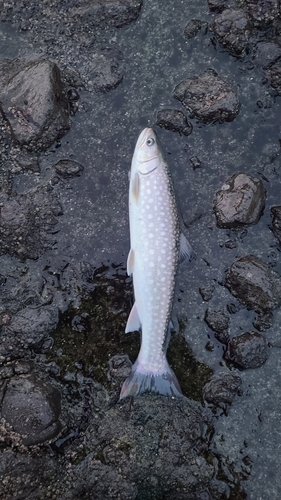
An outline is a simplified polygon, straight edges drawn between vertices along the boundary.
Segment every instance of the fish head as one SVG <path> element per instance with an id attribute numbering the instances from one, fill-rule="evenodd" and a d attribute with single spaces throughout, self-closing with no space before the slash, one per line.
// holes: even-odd
<path id="1" fill-rule="evenodd" d="M 138 173 L 145 175 L 149 174 L 157 168 L 163 159 L 161 149 L 157 140 L 156 134 L 152 128 L 145 128 L 141 133 L 136 144 L 132 164 L 132 168 L 136 169 Z"/>

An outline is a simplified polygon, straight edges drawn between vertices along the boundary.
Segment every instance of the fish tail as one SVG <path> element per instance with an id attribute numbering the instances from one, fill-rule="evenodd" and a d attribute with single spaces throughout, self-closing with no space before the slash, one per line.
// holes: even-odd
<path id="1" fill-rule="evenodd" d="M 140 395 L 147 392 L 167 396 L 182 397 L 182 394 L 179 383 L 173 371 L 169 366 L 167 362 L 163 373 L 153 372 L 147 372 L 142 368 L 137 360 L 133 366 L 130 374 L 124 382 L 122 386 L 119 400 L 129 397 Z"/>

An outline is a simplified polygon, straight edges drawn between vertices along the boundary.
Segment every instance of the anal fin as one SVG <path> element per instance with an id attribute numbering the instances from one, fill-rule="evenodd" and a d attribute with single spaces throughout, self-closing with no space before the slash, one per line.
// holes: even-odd
<path id="1" fill-rule="evenodd" d="M 127 273 L 129 277 L 133 272 L 134 268 L 134 250 L 132 249 L 130 249 L 127 260 Z"/>

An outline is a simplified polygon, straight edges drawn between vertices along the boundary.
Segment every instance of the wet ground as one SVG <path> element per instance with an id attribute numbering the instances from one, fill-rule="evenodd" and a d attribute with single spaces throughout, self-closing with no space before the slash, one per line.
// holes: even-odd
<path id="1" fill-rule="evenodd" d="M 79 95 L 76 113 L 71 113 L 71 130 L 47 149 L 18 147 L 11 139 L 5 121 L 1 122 L 2 204 L 13 201 L 6 211 L 28 229 L 19 234 L 30 243 L 20 253 L 14 243 L 1 246 L 1 352 L 2 404 L 1 438 L 3 499 L 47 498 L 112 498 L 277 499 L 281 490 L 280 469 L 280 326 L 281 314 L 278 306 L 273 312 L 272 326 L 261 333 L 267 338 L 268 358 L 260 368 L 241 370 L 224 361 L 225 344 L 220 341 L 204 320 L 207 307 L 222 309 L 229 318 L 228 333 L 231 338 L 252 330 L 256 312 L 241 306 L 224 285 L 226 271 L 235 260 L 253 253 L 281 275 L 280 245 L 269 228 L 271 223 L 270 206 L 280 205 L 280 96 L 270 84 L 268 69 L 254 61 L 256 43 L 265 41 L 278 42 L 278 18 L 253 22 L 245 1 L 242 5 L 252 21 L 251 33 L 240 56 L 220 45 L 209 27 L 219 13 L 211 13 L 205 0 L 190 2 L 157 0 L 152 3 L 144 1 L 138 18 L 121 27 L 107 26 L 107 22 L 89 27 L 75 12 L 74 2 L 67 11 L 63 1 L 56 10 L 46 1 L 44 17 L 36 3 L 30 2 L 29 12 L 22 3 L 5 3 L 0 26 L 1 58 L 27 60 L 50 59 L 60 67 L 62 77 Z M 178 377 L 186 399 L 181 402 L 148 396 L 116 406 L 122 377 L 130 367 L 129 359 L 112 357 L 126 354 L 133 362 L 139 349 L 139 334 L 123 334 L 132 301 L 132 284 L 125 271 L 129 242 L 128 209 L 128 173 L 135 143 L 139 133 L 146 125 L 155 127 L 170 167 L 188 238 L 196 253 L 196 260 L 181 267 L 174 307 L 180 327 L 169 345 L 168 358 Z M 204 123 L 186 110 L 173 96 L 174 89 L 181 81 L 202 73 L 211 68 L 235 90 L 241 105 L 238 115 L 230 122 Z M 227 179 L 237 172 L 242 172 L 261 180 L 267 192 L 264 212 L 256 225 L 227 229 L 217 228 L 212 201 Z M 50 402 L 49 417 L 42 415 L 43 424 L 23 428 L 11 415 L 15 392 L 31 394 L 31 406 L 36 394 Z M 213 374 L 238 374 L 243 384 L 231 403 L 210 404 L 203 400 L 203 388 Z M 186 113 L 193 129 L 189 137 L 155 126 L 158 110 L 167 108 L 178 109 Z M 71 159 L 84 167 L 78 174 L 59 172 L 53 167 L 61 159 Z M 201 29 L 192 39 L 184 35 L 185 26 L 192 18 L 202 21 Z M 56 390 L 61 392 L 60 426 L 53 427 L 57 417 Z M 30 156 L 36 157 L 39 168 L 25 168 L 22 164 L 32 164 Z M 199 289 L 211 290 L 209 299 L 203 300 Z M 20 154 L 29 159 L 19 165 L 16 161 Z M 31 433 L 31 445 L 21 436 Z M 37 206 L 40 222 L 32 218 Z M 111 58 L 110 72 L 103 56 Z M 21 223 L 22 212 L 29 223 Z M 21 406 L 23 419 L 27 409 Z M 31 487 L 25 486 L 29 476 Z"/>

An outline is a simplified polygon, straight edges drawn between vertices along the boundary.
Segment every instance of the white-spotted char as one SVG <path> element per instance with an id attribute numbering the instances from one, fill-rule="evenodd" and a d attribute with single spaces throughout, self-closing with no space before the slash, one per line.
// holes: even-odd
<path id="1" fill-rule="evenodd" d="M 130 175 L 129 198 L 130 237 L 131 247 L 128 257 L 127 266 L 128 275 L 133 275 L 133 281 L 135 301 L 127 322 L 125 333 L 141 329 L 141 348 L 137 359 L 132 368 L 131 374 L 124 382 L 121 390 L 120 399 L 130 396 L 134 396 L 146 392 L 152 392 L 172 396 L 181 396 L 181 390 L 175 375 L 169 366 L 166 358 L 166 354 L 170 325 L 170 319 L 174 295 L 176 274 L 180 258 L 190 258 L 191 248 L 185 237 L 180 231 L 180 223 L 174 191 L 168 167 L 163 157 L 155 132 L 151 128 L 147 128 L 142 131 L 138 139 L 133 156 Z"/>

